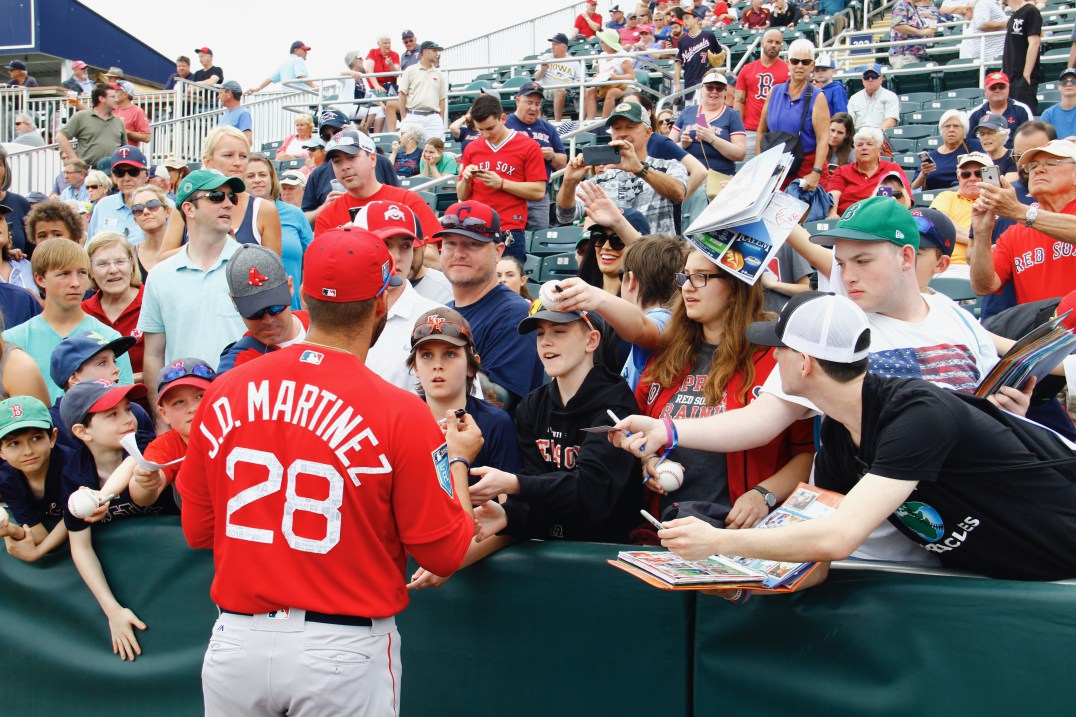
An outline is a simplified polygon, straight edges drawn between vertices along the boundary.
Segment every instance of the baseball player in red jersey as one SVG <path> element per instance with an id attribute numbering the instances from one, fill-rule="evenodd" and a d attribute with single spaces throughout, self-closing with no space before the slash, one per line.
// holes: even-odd
<path id="1" fill-rule="evenodd" d="M 475 99 L 469 113 L 481 137 L 468 144 L 463 153 L 463 167 L 456 189 L 460 201 L 472 199 L 492 207 L 500 217 L 502 229 L 511 241 L 505 240 L 505 254 L 526 261 L 525 232 L 528 216 L 528 201 L 542 200 L 547 190 L 545 161 L 539 144 L 526 134 L 507 128 L 503 108 L 496 96 L 484 94 Z"/>
<path id="2" fill-rule="evenodd" d="M 213 548 L 216 571 L 210 594 L 222 613 L 214 626 L 202 671 L 206 715 L 395 715 L 399 709 L 400 644 L 393 617 L 408 605 L 404 571 L 407 552 L 434 574 L 447 575 L 459 567 L 475 529 L 467 484 L 468 469 L 483 440 L 472 418 L 449 422 L 444 436 L 420 398 L 387 383 L 364 367 L 365 355 L 386 321 L 385 289 L 397 280 L 390 252 L 376 236 L 353 226 L 327 231 L 306 250 L 302 290 L 309 308 L 310 328 L 305 340 L 229 371 L 209 388 L 192 425 L 188 453 L 176 482 L 183 499 L 182 526 L 191 547 Z"/>

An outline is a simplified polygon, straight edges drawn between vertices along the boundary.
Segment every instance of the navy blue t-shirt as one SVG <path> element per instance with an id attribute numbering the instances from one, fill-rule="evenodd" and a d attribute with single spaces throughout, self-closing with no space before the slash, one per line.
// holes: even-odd
<path id="1" fill-rule="evenodd" d="M 325 199 L 332 190 L 331 182 L 335 177 L 332 168 L 331 162 L 327 161 L 314 169 L 308 176 L 301 207 L 304 212 L 316 210 L 324 203 Z M 377 153 L 377 162 L 375 168 L 376 179 L 382 184 L 392 186 L 398 186 L 399 182 L 392 162 L 385 156 Z"/>
<path id="2" fill-rule="evenodd" d="M 977 139 L 967 138 L 962 146 L 958 147 L 955 151 L 945 154 L 940 153 L 937 148 L 929 152 L 930 157 L 936 165 L 936 169 L 926 176 L 925 189 L 930 190 L 948 189 L 958 184 L 956 163 L 960 156 L 971 152 L 983 152 L 982 147 Z"/>
<path id="3" fill-rule="evenodd" d="M 64 522 L 69 532 L 77 532 L 88 528 L 92 525 L 71 514 L 67 509 L 69 496 L 83 486 L 98 491 L 101 484 L 93 457 L 88 447 L 80 443 L 81 448 L 74 452 L 74 463 L 77 469 L 64 472 L 62 483 L 62 501 Z M 110 502 L 108 512 L 97 525 L 102 525 L 121 518 L 158 515 L 175 515 L 179 513 L 171 490 L 165 490 L 153 505 L 144 507 L 132 502 L 129 489 L 125 489 L 121 494 Z M 156 437 L 139 429 L 136 433 L 136 442 L 140 451 L 144 452 L 149 443 Z"/>
<path id="4" fill-rule="evenodd" d="M 681 137 L 685 131 L 693 141 L 688 147 L 687 152 L 698 159 L 709 169 L 725 174 L 732 175 L 735 171 L 735 163 L 728 159 L 710 144 L 697 139 L 695 127 L 699 122 L 699 106 L 693 105 L 687 107 L 677 119 L 675 125 L 681 131 Z M 716 136 L 729 142 L 734 134 L 747 135 L 739 112 L 732 108 L 725 106 L 720 114 L 708 123 Z"/>
<path id="5" fill-rule="evenodd" d="M 24 221 L 31 208 L 29 201 L 21 195 L 8 191 L 0 203 L 12 210 L 2 219 L 6 219 L 9 225 L 12 246 L 27 253 L 27 259 L 31 256 L 33 246 L 27 242 Z"/>
<path id="6" fill-rule="evenodd" d="M 417 175 L 419 171 L 419 163 L 423 151 L 423 147 L 419 146 L 416 150 L 408 154 L 403 152 L 402 145 L 396 156 L 394 167 L 395 174 L 400 177 L 411 177 Z"/>
<path id="7" fill-rule="evenodd" d="M 465 125 L 461 125 L 459 130 L 460 156 L 462 156 L 462 153 L 471 142 L 478 139 L 479 135 L 476 131 L 469 128 Z"/>
<path id="8" fill-rule="evenodd" d="M 25 322 L 42 312 L 41 306 L 28 290 L 16 285 L 0 282 L 0 310 L 2 314 L 5 328 L 11 328 Z"/>
<path id="9" fill-rule="evenodd" d="M 647 156 L 656 159 L 682 160 L 688 153 L 676 142 L 661 134 L 655 132 L 650 135 L 647 144 Z"/>
<path id="10" fill-rule="evenodd" d="M 452 302 L 448 305 L 466 318 L 472 327 L 476 349 L 482 360 L 482 370 L 493 381 L 519 397 L 523 397 L 542 384 L 544 371 L 538 358 L 534 333 L 520 335 L 517 330 L 518 325 L 528 314 L 530 306 L 528 302 L 503 284 L 498 284 L 475 303 L 461 307 Z"/>
<path id="11" fill-rule="evenodd" d="M 0 464 L 0 493 L 7 504 L 15 524 L 34 526 L 41 523 L 50 531 L 59 522 L 63 515 L 63 476 L 71 471 L 79 469 L 74 450 L 57 442 L 50 453 L 49 465 L 46 473 L 44 495 L 39 500 L 33 493 L 23 472 L 6 463 Z"/>
<path id="12" fill-rule="evenodd" d="M 555 153 L 561 154 L 565 152 L 563 143 L 556 129 L 550 123 L 543 119 L 538 119 L 532 124 L 525 124 L 515 113 L 508 115 L 505 123 L 508 128 L 523 133 L 535 140 L 542 147 L 551 147 Z M 546 161 L 545 165 L 547 170 L 547 180 L 553 171 L 551 162 Z"/>
<path id="13" fill-rule="evenodd" d="M 520 459 L 515 427 L 507 412 L 469 394 L 466 399 L 466 410 L 474 419 L 481 431 L 484 443 L 473 463 L 474 466 L 490 466 L 511 473 L 517 473 L 520 469 Z M 472 480 L 472 484 L 477 479 L 476 475 Z"/>

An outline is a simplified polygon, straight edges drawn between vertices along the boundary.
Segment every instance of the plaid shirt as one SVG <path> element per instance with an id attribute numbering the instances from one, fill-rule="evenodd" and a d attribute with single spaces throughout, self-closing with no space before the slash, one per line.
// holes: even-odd
<path id="1" fill-rule="evenodd" d="M 932 5 L 926 6 L 916 6 L 909 0 L 903 0 L 895 5 L 892 14 L 891 27 L 895 28 L 899 25 L 905 25 L 919 29 L 930 27 L 936 27 L 940 20 L 940 16 L 936 7 Z M 889 54 L 893 56 L 911 56 L 921 60 L 927 60 L 926 44 L 916 45 L 893 46 L 889 50 Z M 922 39 L 918 36 L 901 34 L 894 29 L 891 32 L 891 41 L 895 42 L 909 40 Z"/>
<path id="2" fill-rule="evenodd" d="M 641 178 L 619 169 L 611 169 L 603 172 L 591 180 L 600 186 L 620 209 L 633 208 L 641 212 L 649 221 L 652 233 L 676 234 L 675 219 L 676 205 L 656 192 L 650 184 Z M 653 171 L 660 171 L 679 180 L 687 187 L 688 173 L 680 161 L 646 158 L 643 162 Z M 578 198 L 573 209 L 557 208 L 557 217 L 561 225 L 583 220 L 585 214 L 585 205 Z"/>

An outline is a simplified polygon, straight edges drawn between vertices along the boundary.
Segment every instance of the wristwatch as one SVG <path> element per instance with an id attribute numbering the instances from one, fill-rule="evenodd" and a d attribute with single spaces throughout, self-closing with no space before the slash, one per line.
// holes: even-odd
<path id="1" fill-rule="evenodd" d="M 1032 227 L 1033 223 L 1037 220 L 1038 216 L 1038 205 L 1032 204 L 1027 210 L 1025 217 L 1024 224 L 1028 227 Z"/>
<path id="2" fill-rule="evenodd" d="M 762 486 L 758 485 L 753 487 L 751 490 L 757 491 L 762 495 L 768 509 L 774 508 L 776 504 L 776 496 L 771 492 Z"/>
<path id="3" fill-rule="evenodd" d="M 644 163 L 639 171 L 634 173 L 637 177 L 641 178 L 645 178 L 645 176 L 650 172 L 650 167 Z"/>

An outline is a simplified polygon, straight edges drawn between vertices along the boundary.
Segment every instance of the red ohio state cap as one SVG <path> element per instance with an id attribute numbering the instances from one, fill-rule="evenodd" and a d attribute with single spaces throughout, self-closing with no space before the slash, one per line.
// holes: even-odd
<path id="1" fill-rule="evenodd" d="M 344 226 L 327 231 L 316 237 L 305 252 L 302 289 L 306 295 L 317 300 L 343 303 L 363 301 L 379 296 L 390 286 L 400 286 L 402 281 L 396 274 L 395 262 L 381 238 L 369 231 L 351 226 Z"/>
<path id="2" fill-rule="evenodd" d="M 352 221 L 355 226 L 366 230 L 382 239 L 403 235 L 415 240 L 414 246 L 421 246 L 425 244 L 421 227 L 413 210 L 402 203 L 389 201 L 373 201 L 357 209 Z"/>

